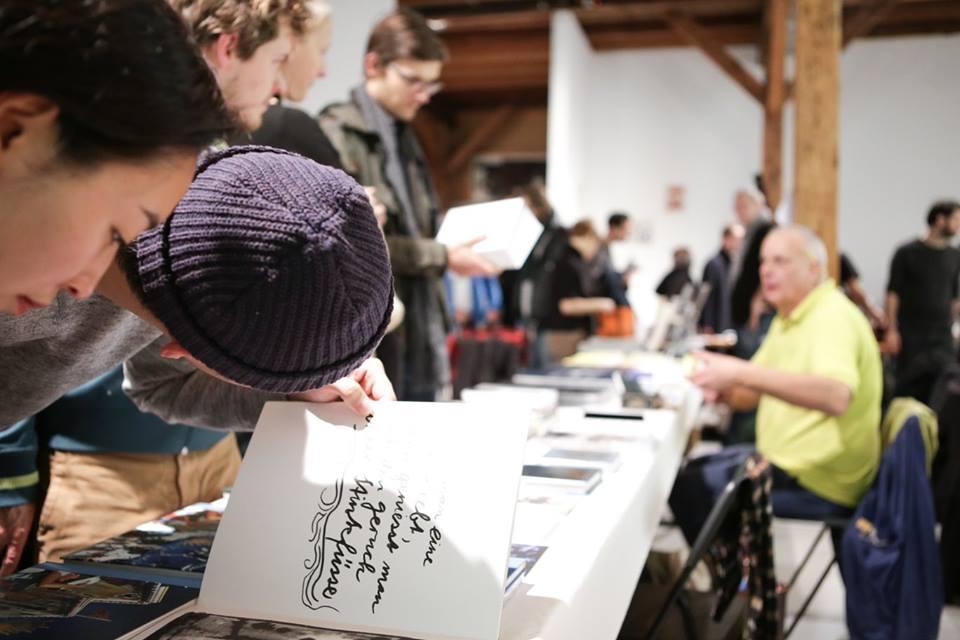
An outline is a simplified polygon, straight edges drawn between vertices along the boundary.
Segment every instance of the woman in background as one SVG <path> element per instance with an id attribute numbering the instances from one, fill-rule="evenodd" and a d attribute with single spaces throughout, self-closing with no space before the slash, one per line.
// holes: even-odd
<path id="1" fill-rule="evenodd" d="M 326 75 L 326 54 L 330 46 L 332 34 L 332 18 L 330 6 L 323 0 L 311 0 L 307 5 L 311 16 L 302 34 L 296 34 L 294 48 L 282 68 L 287 90 L 282 98 L 297 102 L 304 100 L 314 82 Z M 341 168 L 339 155 L 313 117 L 301 110 L 283 105 L 279 101 L 270 107 L 264 115 L 262 126 L 251 135 L 254 143 L 293 151 L 324 165 Z"/>
<path id="2" fill-rule="evenodd" d="M 543 337 L 538 341 L 545 349 L 546 362 L 550 363 L 575 353 L 577 344 L 593 333 L 595 316 L 600 313 L 612 311 L 617 307 L 606 288 L 604 279 L 595 276 L 590 266 L 600 249 L 603 242 L 591 222 L 586 220 L 577 223 L 569 230 L 567 247 L 558 260 L 550 278 L 551 313 L 538 324 Z"/>

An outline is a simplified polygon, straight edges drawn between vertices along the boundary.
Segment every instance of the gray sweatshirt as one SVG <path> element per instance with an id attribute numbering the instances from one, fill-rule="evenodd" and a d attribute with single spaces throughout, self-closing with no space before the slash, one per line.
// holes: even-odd
<path id="1" fill-rule="evenodd" d="M 99 295 L 80 301 L 62 293 L 51 306 L 17 317 L 0 314 L 0 430 L 44 409 L 66 392 L 104 374 L 125 361 L 125 390 L 138 407 L 169 422 L 228 429 L 249 429 L 254 426 L 264 403 L 282 397 L 233 385 L 208 376 L 184 362 L 161 358 L 158 350 L 168 339 L 150 324 Z"/>

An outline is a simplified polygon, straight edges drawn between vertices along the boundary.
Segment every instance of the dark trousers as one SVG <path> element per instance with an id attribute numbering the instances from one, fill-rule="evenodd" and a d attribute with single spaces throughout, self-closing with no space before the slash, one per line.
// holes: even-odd
<path id="1" fill-rule="evenodd" d="M 692 545 L 723 489 L 742 465 L 747 456 L 755 450 L 751 444 L 728 447 L 717 453 L 690 460 L 679 473 L 670 496 L 669 503 L 677 523 L 688 543 Z M 840 519 L 847 518 L 853 513 L 853 509 L 832 502 L 815 494 L 801 486 L 793 477 L 771 463 L 773 475 L 773 492 L 771 497 L 774 515 L 778 517 L 811 520 Z M 834 548 L 839 558 L 841 528 L 833 531 Z"/>

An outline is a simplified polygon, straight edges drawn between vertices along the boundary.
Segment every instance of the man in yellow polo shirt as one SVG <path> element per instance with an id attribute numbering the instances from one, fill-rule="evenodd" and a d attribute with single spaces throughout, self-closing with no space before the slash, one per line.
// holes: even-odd
<path id="1" fill-rule="evenodd" d="M 699 364 L 691 378 L 711 400 L 726 402 L 736 409 L 757 408 L 757 449 L 772 463 L 774 474 L 773 509 L 777 516 L 815 518 L 848 514 L 868 489 L 876 473 L 881 455 L 879 429 L 882 388 L 882 370 L 878 346 L 866 318 L 826 276 L 826 250 L 821 240 L 807 228 L 792 225 L 771 231 L 762 245 L 760 274 L 762 295 L 778 312 L 761 348 L 750 362 L 715 354 L 698 354 Z M 731 474 L 743 456 L 743 448 L 732 448 L 712 459 L 688 467 L 682 474 L 700 474 L 693 484 L 679 478 L 671 503 L 698 499 L 712 502 L 710 495 L 692 496 L 688 487 L 714 486 L 713 480 L 704 481 L 704 470 L 712 464 L 716 482 L 725 475 L 717 467 L 726 464 Z"/>

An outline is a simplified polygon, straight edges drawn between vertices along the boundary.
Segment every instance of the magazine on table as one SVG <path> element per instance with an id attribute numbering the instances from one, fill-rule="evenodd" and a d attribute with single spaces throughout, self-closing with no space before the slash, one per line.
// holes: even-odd
<path id="1" fill-rule="evenodd" d="M 190 610 L 160 619 L 128 637 L 140 639 L 298 638 L 339 639 L 495 640 L 498 636 L 529 414 L 506 408 L 455 403 L 378 403 L 372 420 L 362 420 L 341 405 L 268 402 L 259 421 L 212 548 L 198 600 Z"/>
<path id="2" fill-rule="evenodd" d="M 81 572 L 153 580 L 173 584 L 199 587 L 213 541 L 227 502 L 226 497 L 211 503 L 197 503 L 171 513 L 157 520 L 145 523 L 132 530 L 91 546 L 66 555 L 63 559 L 63 568 Z"/>
<path id="3" fill-rule="evenodd" d="M 6 640 L 36 640 L 58 638 L 74 638 L 86 640 L 113 640 L 173 611 L 178 610 L 197 598 L 198 590 L 130 579 L 87 575 L 70 571 L 53 570 L 42 567 L 31 567 L 0 580 L 0 636 Z"/>

